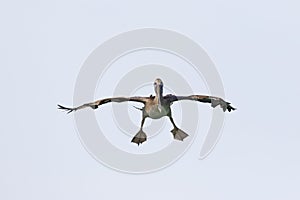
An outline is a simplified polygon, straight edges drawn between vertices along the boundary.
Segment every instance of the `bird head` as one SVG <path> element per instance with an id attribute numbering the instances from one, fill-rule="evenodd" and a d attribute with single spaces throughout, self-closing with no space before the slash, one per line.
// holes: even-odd
<path id="1" fill-rule="evenodd" d="M 161 79 L 159 78 L 157 78 L 154 82 L 154 88 L 155 92 L 157 95 L 161 95 L 163 90 L 163 83 Z"/>

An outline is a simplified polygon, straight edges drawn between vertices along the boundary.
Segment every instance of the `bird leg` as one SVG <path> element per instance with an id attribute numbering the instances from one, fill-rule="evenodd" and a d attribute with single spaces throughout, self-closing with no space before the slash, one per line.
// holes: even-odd
<path id="1" fill-rule="evenodd" d="M 169 118 L 174 127 L 173 131 L 172 129 L 171 131 L 174 137 L 174 139 L 178 140 L 183 141 L 183 139 L 187 137 L 188 136 L 190 136 L 182 130 L 180 129 L 176 126 L 174 121 L 171 115 L 170 114 Z"/>
<path id="2" fill-rule="evenodd" d="M 132 142 L 138 144 L 138 145 L 141 144 L 147 140 L 147 136 L 146 135 L 143 131 L 144 130 L 142 130 L 145 119 L 145 117 L 143 117 L 141 124 L 141 126 L 139 132 L 135 135 L 131 141 Z"/>

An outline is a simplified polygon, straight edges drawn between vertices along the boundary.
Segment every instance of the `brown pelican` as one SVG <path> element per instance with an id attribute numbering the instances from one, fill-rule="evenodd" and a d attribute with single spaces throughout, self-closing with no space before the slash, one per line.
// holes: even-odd
<path id="1" fill-rule="evenodd" d="M 127 101 L 131 101 L 143 103 L 144 107 L 139 109 L 142 111 L 142 119 L 140 129 L 138 133 L 134 136 L 131 142 L 135 143 L 139 145 L 147 140 L 147 137 L 143 130 L 143 126 L 146 118 L 158 119 L 164 116 L 168 116 L 174 128 L 171 131 L 175 139 L 181 141 L 189 135 L 177 127 L 172 117 L 171 107 L 172 103 L 177 101 L 184 100 L 191 100 L 206 103 L 210 103 L 213 108 L 220 105 L 224 112 L 227 110 L 230 112 L 237 108 L 232 107 L 229 102 L 224 101 L 222 98 L 210 96 L 200 95 L 181 96 L 177 96 L 170 94 L 163 96 L 163 83 L 161 79 L 157 78 L 154 83 L 155 96 L 150 95 L 150 97 L 137 97 L 139 96 L 131 97 L 115 97 L 98 100 L 94 102 L 84 104 L 80 106 L 72 108 L 68 108 L 60 105 L 58 105 L 58 109 L 66 110 L 68 113 L 89 107 L 93 109 L 97 109 L 100 105 L 105 104 L 111 102 L 116 102 L 118 103 Z"/>

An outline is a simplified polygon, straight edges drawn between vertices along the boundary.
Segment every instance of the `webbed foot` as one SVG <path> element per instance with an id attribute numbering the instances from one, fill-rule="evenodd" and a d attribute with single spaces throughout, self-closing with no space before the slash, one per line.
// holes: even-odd
<path id="1" fill-rule="evenodd" d="M 130 141 L 133 143 L 135 143 L 139 145 L 146 141 L 147 139 L 147 137 L 145 133 L 141 130 L 133 137 L 134 138 Z"/>
<path id="2" fill-rule="evenodd" d="M 183 139 L 187 137 L 188 135 L 189 137 L 189 135 L 180 129 L 176 128 L 174 128 L 174 129 L 170 131 L 173 133 L 174 139 L 178 140 L 183 141 Z"/>

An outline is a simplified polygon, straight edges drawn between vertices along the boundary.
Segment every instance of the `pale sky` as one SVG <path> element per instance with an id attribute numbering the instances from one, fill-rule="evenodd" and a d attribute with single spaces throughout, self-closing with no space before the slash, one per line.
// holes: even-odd
<path id="1" fill-rule="evenodd" d="M 0 40 L 1 94 L 0 159 L 0 199 L 12 200 L 19 199 L 74 199 L 160 199 L 164 198 L 173 199 L 243 200 L 264 199 L 280 200 L 285 199 L 299 199 L 300 170 L 300 151 L 299 104 L 300 98 L 299 81 L 300 17 L 299 8 L 300 4 L 296 1 L 252 1 L 244 2 L 231 0 L 227 1 L 190 1 L 178 3 L 173 1 L 154 1 L 149 2 L 133 1 L 53 1 L 46 2 L 36 1 L 12 1 L 2 2 L 0 8 L 1 35 Z M 191 147 L 177 162 L 162 170 L 149 174 L 135 175 L 118 172 L 103 165 L 94 159 L 83 147 L 76 131 L 73 115 L 66 115 L 56 109 L 56 104 L 72 105 L 75 82 L 83 63 L 94 49 L 110 38 L 123 32 L 146 27 L 150 27 L 174 30 L 189 37 L 200 45 L 212 59 L 222 79 L 225 90 L 226 98 L 239 109 L 235 112 L 227 114 L 221 138 L 213 152 L 205 160 L 198 160 L 199 153 L 208 124 L 210 107 L 206 105 L 198 105 L 199 119 L 198 135 Z M 112 88 L 119 77 L 133 66 L 154 59 L 158 62 L 174 64 L 174 71 L 180 71 L 181 67 L 177 65 L 180 61 L 167 55 L 145 52 L 136 62 L 135 53 L 119 61 L 102 79 Z M 124 136 L 114 122 L 111 107 L 109 105 L 96 113 L 98 119 L 113 119 L 104 125 L 104 130 L 112 130 L 116 144 L 122 148 Z M 194 91 L 207 93 L 204 83 L 193 77 L 189 82 Z M 154 92 L 149 86 L 135 92 L 149 95 Z M 194 76 L 192 71 L 187 67 L 182 73 L 184 77 Z M 131 113 L 131 120 L 138 125 L 140 119 Z M 168 136 L 171 125 L 167 122 L 163 128 Z M 112 72 L 120 65 L 124 66 L 118 74 Z M 180 123 L 180 107 L 175 119 Z M 111 91 L 107 90 L 100 94 L 110 95 Z M 130 147 L 133 152 L 139 149 Z M 151 142 L 155 143 L 156 137 Z"/>

